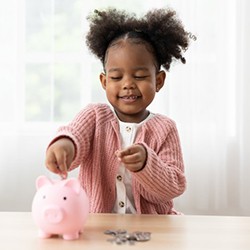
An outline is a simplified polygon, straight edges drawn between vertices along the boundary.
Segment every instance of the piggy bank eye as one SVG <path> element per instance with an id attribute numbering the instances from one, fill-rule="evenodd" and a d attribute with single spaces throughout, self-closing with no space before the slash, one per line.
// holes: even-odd
<path id="1" fill-rule="evenodd" d="M 46 195 L 43 195 L 43 199 L 46 199 Z"/>
<path id="2" fill-rule="evenodd" d="M 63 197 L 63 200 L 67 200 L 67 197 Z"/>

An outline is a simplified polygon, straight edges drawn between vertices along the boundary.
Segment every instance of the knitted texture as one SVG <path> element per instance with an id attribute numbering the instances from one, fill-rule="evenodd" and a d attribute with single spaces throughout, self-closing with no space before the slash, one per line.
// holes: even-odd
<path id="1" fill-rule="evenodd" d="M 74 142 L 76 150 L 76 154 L 70 169 L 71 170 L 79 166 L 79 179 L 87 194 L 90 200 L 90 212 L 95 213 L 109 213 L 112 211 L 116 197 L 115 186 L 116 175 L 120 163 L 115 155 L 115 151 L 119 149 L 121 144 L 119 130 L 119 124 L 115 115 L 108 105 L 104 104 L 90 104 L 84 109 L 66 126 L 59 128 L 57 136 L 52 142 L 63 136 L 67 136 Z M 132 182 L 133 192 L 137 213 L 150 214 L 178 214 L 173 208 L 173 199 L 183 193 L 186 187 L 186 182 L 182 155 L 178 133 L 174 122 L 166 116 L 156 114 L 139 128 L 134 142 L 141 144 L 147 149 L 147 161 L 145 167 L 139 172 L 132 172 Z"/>

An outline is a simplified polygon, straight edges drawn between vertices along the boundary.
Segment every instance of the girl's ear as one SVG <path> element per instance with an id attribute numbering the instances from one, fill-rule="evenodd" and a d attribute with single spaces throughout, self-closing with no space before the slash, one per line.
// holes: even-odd
<path id="1" fill-rule="evenodd" d="M 105 73 L 101 73 L 99 77 L 100 79 L 100 81 L 104 90 L 106 90 L 106 74 Z"/>
<path id="2" fill-rule="evenodd" d="M 156 76 L 156 92 L 159 92 L 162 87 L 164 86 L 166 75 L 165 71 L 162 70 L 158 72 Z"/>

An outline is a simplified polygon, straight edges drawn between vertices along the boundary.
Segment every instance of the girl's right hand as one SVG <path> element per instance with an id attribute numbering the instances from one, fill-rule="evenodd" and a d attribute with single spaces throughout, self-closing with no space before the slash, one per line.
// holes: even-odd
<path id="1" fill-rule="evenodd" d="M 46 158 L 45 163 L 47 168 L 52 172 L 58 174 L 64 178 L 67 178 L 67 172 L 70 166 L 73 161 L 75 154 L 75 148 L 73 142 L 68 138 L 64 137 L 59 139 L 49 146 L 46 153 Z"/>

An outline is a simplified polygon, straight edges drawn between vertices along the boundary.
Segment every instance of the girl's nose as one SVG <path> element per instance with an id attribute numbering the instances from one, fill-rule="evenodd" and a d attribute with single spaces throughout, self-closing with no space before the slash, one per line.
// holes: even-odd
<path id="1" fill-rule="evenodd" d="M 136 84 L 134 83 L 133 79 L 129 77 L 129 78 L 124 79 L 123 88 L 124 89 L 132 89 L 136 88 Z"/>

